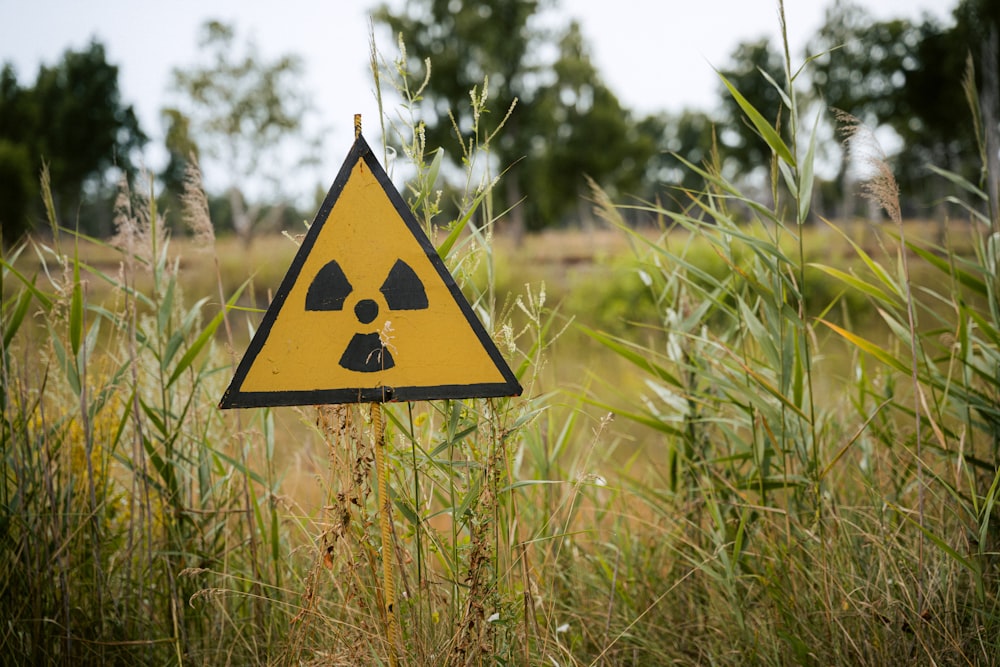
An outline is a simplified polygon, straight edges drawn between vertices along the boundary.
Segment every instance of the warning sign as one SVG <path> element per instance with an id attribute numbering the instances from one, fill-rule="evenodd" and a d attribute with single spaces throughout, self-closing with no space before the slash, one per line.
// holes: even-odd
<path id="1" fill-rule="evenodd" d="M 358 136 L 220 402 L 222 408 L 442 399 L 520 395 L 521 386 L 362 136 Z"/>

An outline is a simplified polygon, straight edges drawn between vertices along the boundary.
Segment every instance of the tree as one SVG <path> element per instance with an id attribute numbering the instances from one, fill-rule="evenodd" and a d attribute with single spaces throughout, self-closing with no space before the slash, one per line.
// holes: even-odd
<path id="1" fill-rule="evenodd" d="M 0 80 L 0 139 L 27 151 L 33 179 L 40 172 L 43 162 L 48 165 L 53 197 L 60 219 L 67 221 L 86 196 L 92 198 L 100 192 L 110 168 L 115 167 L 131 172 L 134 168 L 133 156 L 145 143 L 147 138 L 140 128 L 133 108 L 122 103 L 118 83 L 118 67 L 107 63 L 104 46 L 95 40 L 81 51 L 68 50 L 55 67 L 41 67 L 34 88 L 20 88 L 11 67 L 5 67 Z M 84 217 L 79 222 L 81 230 L 98 235 L 108 233 L 110 221 Z M 24 162 L 7 147 L 5 161 L 7 170 Z M 14 221 L 5 221 L 5 237 L 8 223 L 14 228 L 20 224 L 20 216 Z"/>
<path id="2" fill-rule="evenodd" d="M 785 86 L 784 60 L 780 53 L 771 48 L 770 41 L 766 38 L 755 41 L 740 43 L 732 53 L 730 66 L 720 72 L 753 107 L 772 123 L 780 127 L 785 119 L 783 101 L 778 86 Z M 743 111 L 728 90 L 723 87 L 721 91 L 724 127 L 719 136 L 724 159 L 730 161 L 735 168 L 746 175 L 768 169 L 771 162 L 771 150 L 751 124 L 744 119 Z M 788 135 L 783 127 L 782 134 Z"/>
<path id="3" fill-rule="evenodd" d="M 32 201 L 37 193 L 30 157 L 26 146 L 16 144 L 0 139 L 0 229 L 2 229 L 2 244 L 11 245 L 30 229 L 29 213 Z"/>
<path id="4" fill-rule="evenodd" d="M 191 120 L 178 110 L 173 108 L 166 108 L 161 111 L 161 116 L 166 126 L 165 145 L 169 157 L 166 165 L 160 175 L 166 191 L 175 196 L 179 195 L 183 192 L 186 170 L 192 157 L 197 159 L 200 152 L 196 143 L 191 135 Z"/>
<path id="5" fill-rule="evenodd" d="M 95 40 L 87 48 L 78 52 L 67 51 L 61 63 L 53 68 L 42 67 L 35 85 L 34 95 L 39 127 L 39 153 L 48 164 L 54 198 L 63 219 L 67 221 L 80 199 L 81 189 L 89 183 L 100 186 L 108 169 L 115 165 L 127 172 L 134 172 L 133 155 L 148 139 L 140 129 L 133 107 L 122 105 L 118 84 L 118 67 L 107 63 L 104 46 Z M 109 228 L 94 230 L 100 235 L 111 232 Z"/>
<path id="6" fill-rule="evenodd" d="M 224 23 L 209 21 L 203 25 L 200 48 L 208 54 L 209 64 L 173 70 L 173 88 L 185 98 L 180 106 L 163 111 L 171 124 L 169 138 L 177 141 L 170 149 L 173 163 L 165 178 L 173 178 L 173 171 L 181 168 L 187 157 L 178 152 L 191 146 L 199 146 L 203 155 L 216 163 L 227 176 L 227 190 L 232 212 L 232 226 L 245 243 L 249 243 L 254 229 L 263 223 L 261 203 L 248 206 L 248 192 L 270 190 L 273 199 L 282 196 L 281 180 L 290 170 L 284 150 L 289 142 L 302 137 L 304 117 L 311 105 L 300 87 L 301 59 L 286 54 L 269 61 L 260 55 L 251 40 L 240 54 L 237 49 L 235 28 Z M 272 217 L 280 216 L 281 207 L 271 208 Z"/>
<path id="7" fill-rule="evenodd" d="M 704 186 L 704 179 L 696 172 L 687 167 L 681 160 L 700 167 L 710 163 L 715 142 L 715 124 L 711 117 L 704 112 L 691 109 L 686 109 L 677 114 L 663 113 L 649 116 L 641 120 L 638 125 L 639 132 L 648 137 L 650 142 L 658 148 L 657 152 L 647 160 L 642 181 L 644 187 L 639 193 L 646 201 L 665 196 L 682 208 L 690 205 L 690 199 L 684 192 L 699 192 Z"/>
<path id="8" fill-rule="evenodd" d="M 846 112 L 871 128 L 886 123 L 903 134 L 914 113 L 904 85 L 918 66 L 915 50 L 920 38 L 916 27 L 904 20 L 874 21 L 869 13 L 856 3 L 838 0 L 826 11 L 824 23 L 806 53 L 812 64 L 811 68 L 813 95 L 829 109 Z M 841 144 L 836 181 L 843 203 L 842 217 L 850 214 L 847 202 L 856 201 L 848 182 L 850 159 L 846 144 Z"/>
<path id="9" fill-rule="evenodd" d="M 3 244 L 11 245 L 30 229 L 30 217 L 31 203 L 36 197 L 37 192 L 35 163 L 31 158 L 31 153 L 27 141 L 15 141 L 14 137 L 22 137 L 30 135 L 29 129 L 33 121 L 25 91 L 19 86 L 13 68 L 7 64 L 0 72 L 0 225 Z"/>
<path id="10" fill-rule="evenodd" d="M 927 165 L 943 167 L 975 181 L 982 157 L 990 158 L 998 151 L 990 150 L 982 156 L 963 88 L 970 56 L 973 62 L 985 135 L 996 135 L 997 121 L 995 83 L 998 64 L 997 48 L 989 46 L 1000 22 L 1000 5 L 990 0 L 962 0 L 954 12 L 955 25 L 948 27 L 928 17 L 917 25 L 901 19 L 874 23 L 857 5 L 839 2 L 827 13 L 826 21 L 815 42 L 819 56 L 815 62 L 814 87 L 830 106 L 845 110 L 870 126 L 890 126 L 901 139 L 904 147 L 892 156 L 894 171 L 900 186 L 904 211 L 911 215 L 944 200 L 948 184 L 931 173 Z M 846 173 L 846 155 L 842 160 L 840 173 Z"/>
<path id="11" fill-rule="evenodd" d="M 394 35 L 402 35 L 410 61 L 410 71 L 416 71 L 428 59 L 432 64 L 432 73 L 425 95 L 426 137 L 428 145 L 444 147 L 449 155 L 460 154 L 460 141 L 453 131 L 449 114 L 453 115 L 460 129 L 467 132 L 473 125 L 468 92 L 477 86 L 480 90 L 488 76 L 491 102 L 487 111 L 495 129 L 517 99 L 517 108 L 493 148 L 500 166 L 511 169 L 506 178 L 506 209 L 521 200 L 524 182 L 517 161 L 532 153 L 531 138 L 538 135 L 532 128 L 535 118 L 531 106 L 539 85 L 540 62 L 531 54 L 543 51 L 544 33 L 532 26 L 530 20 L 540 9 L 539 0 L 413 0 L 396 13 L 386 5 L 380 6 L 373 16 L 376 21 L 389 27 Z M 522 229 L 525 225 L 522 208 L 513 208 L 512 213 L 513 227 Z"/>
<path id="12" fill-rule="evenodd" d="M 934 21 L 925 21 L 921 28 L 921 38 L 917 50 L 918 66 L 907 82 L 906 97 L 915 111 L 916 119 L 904 128 L 904 139 L 918 147 L 924 160 L 960 173 L 974 182 L 986 175 L 984 161 L 992 162 L 991 171 L 995 177 L 997 166 L 999 109 L 997 72 L 1000 67 L 1000 50 L 997 45 L 1000 28 L 1000 5 L 989 0 L 962 0 L 953 13 L 955 24 L 947 29 Z M 972 80 L 979 95 L 976 100 L 981 128 L 976 128 L 966 102 L 964 83 L 968 74 L 975 75 Z M 982 179 L 981 185 L 993 195 L 994 206 L 996 201 L 996 183 Z M 990 148 L 980 154 L 980 141 Z M 984 136 L 976 136 L 976 129 L 981 129 Z"/>
<path id="13" fill-rule="evenodd" d="M 975 138 L 984 149 L 981 181 L 985 179 L 984 188 L 990 196 L 990 213 L 995 229 L 1000 229 L 1000 186 L 995 175 L 1000 174 L 1000 104 L 1000 9 L 995 2 L 984 0 L 963 0 L 955 11 L 957 42 L 972 45 L 970 56 L 975 68 L 979 107 L 984 136 Z M 991 179 L 985 178 L 990 174 L 995 176 Z"/>
<path id="14" fill-rule="evenodd" d="M 946 29 L 936 22 L 929 20 L 915 28 L 917 36 L 914 47 L 907 53 L 911 65 L 906 68 L 904 81 L 900 88 L 898 106 L 883 119 L 901 136 L 905 147 L 895 159 L 895 172 L 910 213 L 920 209 L 925 210 L 944 199 L 946 183 L 929 171 L 928 164 L 961 173 L 975 182 L 978 158 L 971 114 L 963 89 L 968 56 L 974 45 L 959 37 L 954 29 Z"/>
<path id="15" fill-rule="evenodd" d="M 541 30 L 533 19 L 545 4 L 536 0 L 416 0 L 397 13 L 382 5 L 375 18 L 403 37 L 412 72 L 427 59 L 431 61 L 431 77 L 423 101 L 428 146 L 445 146 L 447 154 L 460 154 L 449 111 L 463 131 L 472 127 L 469 91 L 489 79 L 488 131 L 503 119 L 516 99 L 517 103 L 493 148 L 499 167 L 505 171 L 501 210 L 511 209 L 510 226 L 516 236 L 523 228 L 536 229 L 560 223 L 579 206 L 581 195 L 586 192 L 585 175 L 622 194 L 640 186 L 645 162 L 656 149 L 608 87 L 602 82 L 589 54 L 579 25 L 573 22 L 557 34 L 555 58 L 545 61 L 541 54 L 551 53 L 551 33 Z"/>
<path id="16" fill-rule="evenodd" d="M 882 122 L 889 118 L 902 102 L 902 89 L 906 70 L 914 68 L 913 50 L 918 38 L 913 26 L 906 20 L 895 20 L 876 22 L 864 8 L 852 2 L 839 0 L 826 10 L 824 23 L 805 54 L 813 61 L 810 69 L 814 93 L 829 105 L 849 113 L 866 123 Z"/>
<path id="17" fill-rule="evenodd" d="M 525 208 L 533 214 L 529 218 L 529 228 L 537 229 L 548 224 L 558 223 L 570 212 L 577 212 L 586 192 L 588 176 L 601 184 L 616 198 L 637 190 L 645 173 L 646 163 L 657 150 L 653 138 L 640 132 L 630 113 L 622 107 L 617 98 L 603 82 L 591 60 L 577 22 L 572 22 L 559 41 L 559 57 L 552 68 L 554 82 L 538 90 L 532 110 L 536 125 L 532 144 L 538 147 L 526 162 L 522 171 L 524 192 L 532 185 Z"/>

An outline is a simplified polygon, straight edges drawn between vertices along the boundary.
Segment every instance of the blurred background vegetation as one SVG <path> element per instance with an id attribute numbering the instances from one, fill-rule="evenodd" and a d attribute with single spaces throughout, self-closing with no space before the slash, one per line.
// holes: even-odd
<path id="1" fill-rule="evenodd" d="M 502 226 L 514 233 L 592 223 L 586 176 L 601 184 L 613 196 L 681 208 L 698 179 L 680 160 L 698 165 L 717 153 L 725 176 L 770 198 L 787 196 L 766 186 L 769 151 L 721 83 L 716 107 L 639 115 L 624 106 L 600 76 L 578 23 L 537 20 L 554 5 L 536 0 L 415 0 L 402 6 L 385 4 L 372 9 L 378 35 L 401 35 L 414 73 L 430 58 L 434 69 L 417 105 L 430 150 L 443 146 L 447 155 L 462 155 L 455 130 L 469 129 L 468 92 L 490 78 L 484 127 L 507 126 L 492 148 L 495 172 L 506 171 L 496 204 L 508 213 Z M 827 7 L 824 24 L 808 41 L 807 53 L 787 55 L 810 64 L 794 82 L 807 118 L 817 117 L 826 137 L 837 137 L 833 108 L 849 113 L 884 136 L 901 190 L 901 203 L 905 217 L 933 217 L 953 191 L 925 167 L 929 162 L 978 182 L 981 162 L 972 125 L 954 121 L 963 103 L 962 81 L 971 57 L 987 111 L 996 108 L 997 49 L 991 37 L 1000 22 L 1000 6 L 988 0 L 960 0 L 949 21 L 876 20 L 859 4 L 838 0 Z M 292 53 L 267 58 L 231 24 L 210 20 L 199 34 L 200 61 L 174 70 L 171 85 L 176 104 L 162 110 L 166 164 L 155 176 L 169 226 L 180 231 L 177 200 L 186 163 L 197 155 L 216 190 L 208 194 L 216 223 L 247 241 L 253 233 L 288 228 L 313 215 L 313 202 L 295 201 L 281 184 L 293 166 L 316 161 L 317 140 L 302 121 L 312 107 L 300 57 Z M 66 51 L 59 62 L 41 67 L 33 79 L 20 78 L 8 62 L 0 77 L 0 219 L 7 245 L 44 219 L 37 183 L 42 164 L 47 164 L 56 208 L 63 223 L 97 237 L 113 234 L 109 203 L 121 175 L 133 180 L 152 142 L 118 87 L 118 64 L 109 62 L 104 45 L 95 40 L 83 49 Z M 781 44 L 759 39 L 738 44 L 720 71 L 766 118 L 779 118 L 782 99 L 767 77 L 780 82 L 785 55 Z M 844 143 L 825 141 L 830 177 L 814 191 L 814 215 L 841 219 L 867 212 L 855 196 L 863 170 L 850 162 Z M 656 69 L 670 64 L 636 63 L 649 71 L 649 85 L 656 86 Z M 457 215 L 457 204 L 446 194 L 442 207 Z M 628 217 L 632 225 L 650 221 L 637 211 Z M 995 110 L 981 121 L 996 124 Z M 316 183 L 318 198 L 326 187 Z"/>

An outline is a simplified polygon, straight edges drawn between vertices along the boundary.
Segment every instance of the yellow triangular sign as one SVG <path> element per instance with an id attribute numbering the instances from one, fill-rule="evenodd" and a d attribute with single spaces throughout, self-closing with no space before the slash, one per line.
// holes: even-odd
<path id="1" fill-rule="evenodd" d="M 521 394 L 521 386 L 364 139 L 359 135 L 291 264 L 219 405 L 223 408 L 509 396 Z"/>

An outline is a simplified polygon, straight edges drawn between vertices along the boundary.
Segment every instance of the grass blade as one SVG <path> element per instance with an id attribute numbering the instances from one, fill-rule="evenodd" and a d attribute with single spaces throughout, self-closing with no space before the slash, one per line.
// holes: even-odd
<path id="1" fill-rule="evenodd" d="M 213 337 L 216 331 L 223 321 L 227 312 L 239 298 L 248 282 L 244 282 L 231 297 L 224 308 L 219 311 L 182 356 L 167 382 L 167 387 L 172 386 L 191 365 L 200 352 Z"/>
<path id="2" fill-rule="evenodd" d="M 82 287 L 80 277 L 80 265 L 78 261 L 74 261 L 73 268 L 73 285 L 69 316 L 69 328 L 71 349 L 74 356 L 78 355 L 82 340 L 83 322 L 83 300 Z"/>
<path id="3" fill-rule="evenodd" d="M 910 373 L 911 369 L 909 365 L 894 357 L 876 344 L 827 320 L 818 320 L 858 348 L 874 357 L 887 366 L 904 373 Z"/>
<path id="4" fill-rule="evenodd" d="M 783 160 L 792 167 L 796 167 L 796 161 L 788 147 L 772 126 L 749 102 L 733 85 L 725 76 L 719 73 L 720 78 L 732 96 L 763 139 L 774 152 Z"/>
<path id="5" fill-rule="evenodd" d="M 11 316 L 7 319 L 3 334 L 3 350 L 8 349 L 14 336 L 20 327 L 28 311 L 32 298 L 32 292 L 29 290 L 24 290 L 19 296 L 13 309 Z"/>

